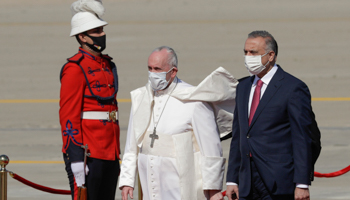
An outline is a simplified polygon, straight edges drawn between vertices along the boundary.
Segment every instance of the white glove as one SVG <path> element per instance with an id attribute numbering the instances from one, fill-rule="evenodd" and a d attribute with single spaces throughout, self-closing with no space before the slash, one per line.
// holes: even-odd
<path id="1" fill-rule="evenodd" d="M 75 181 L 78 187 L 83 186 L 81 185 L 85 184 L 84 166 L 84 162 L 73 162 L 75 163 L 71 163 L 71 169 L 75 179 Z M 89 170 L 87 164 L 85 169 L 86 175 L 88 174 Z"/>

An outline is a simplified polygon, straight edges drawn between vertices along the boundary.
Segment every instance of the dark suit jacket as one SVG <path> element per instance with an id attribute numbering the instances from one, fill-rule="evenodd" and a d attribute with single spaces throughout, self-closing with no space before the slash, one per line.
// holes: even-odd
<path id="1" fill-rule="evenodd" d="M 278 69 L 272 78 L 263 95 L 258 106 L 252 121 L 251 126 L 248 125 L 248 104 L 251 87 L 254 80 L 254 76 L 242 80 L 237 86 L 236 101 L 236 108 L 235 108 L 227 178 L 227 182 L 234 182 L 239 184 L 239 195 L 244 198 L 249 194 L 251 186 L 251 177 L 250 160 L 252 158 L 268 190 L 274 195 L 293 194 L 297 183 L 310 185 L 312 172 L 311 141 L 311 130 L 313 115 L 311 104 L 311 96 L 307 85 L 300 80 L 285 72 L 278 65 Z M 252 157 L 248 156 L 251 151 Z"/>

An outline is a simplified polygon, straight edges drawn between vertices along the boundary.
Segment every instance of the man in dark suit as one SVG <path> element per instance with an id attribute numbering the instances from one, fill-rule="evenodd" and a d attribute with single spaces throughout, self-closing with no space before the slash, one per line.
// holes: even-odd
<path id="1" fill-rule="evenodd" d="M 237 88 L 235 109 L 227 177 L 227 196 L 231 199 L 263 199 L 282 200 L 295 199 L 300 200 L 309 199 L 309 186 L 313 177 L 313 168 L 311 142 L 311 128 L 314 122 L 314 117 L 311 106 L 311 96 L 307 85 L 300 80 L 289 74 L 276 64 L 278 49 L 277 43 L 272 35 L 265 31 L 255 31 L 249 34 L 244 46 L 245 64 L 252 77 L 242 78 Z"/>

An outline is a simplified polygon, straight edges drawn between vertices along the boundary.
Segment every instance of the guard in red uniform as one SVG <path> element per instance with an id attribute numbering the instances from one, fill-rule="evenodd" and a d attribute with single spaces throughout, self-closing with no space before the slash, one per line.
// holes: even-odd
<path id="1" fill-rule="evenodd" d="M 119 162 L 119 155 L 120 151 L 119 138 L 118 109 L 116 97 L 118 89 L 118 79 L 116 65 L 112 62 L 112 58 L 101 53 L 106 48 L 106 34 L 102 28 L 108 24 L 100 18 L 104 11 L 101 1 L 93 0 L 79 0 L 72 4 L 71 8 L 74 14 L 71 23 L 72 27 L 70 36 L 75 36 L 80 45 L 78 53 L 69 59 L 67 63 L 62 68 L 60 76 L 61 81 L 60 102 L 60 110 L 59 112 L 63 143 L 62 151 L 71 188 L 73 200 L 77 199 L 78 187 L 83 186 L 87 187 L 87 195 L 89 200 L 114 200 L 117 182 L 120 169 Z M 87 145 L 90 154 L 86 161 L 86 167 L 84 164 L 84 152 L 83 145 Z"/>

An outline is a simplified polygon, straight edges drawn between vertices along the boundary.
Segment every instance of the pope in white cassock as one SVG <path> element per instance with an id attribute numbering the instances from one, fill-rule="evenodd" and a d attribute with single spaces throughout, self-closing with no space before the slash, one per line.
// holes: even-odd
<path id="1" fill-rule="evenodd" d="M 125 149 L 121 167 L 119 187 L 122 191 L 122 199 L 127 200 L 128 196 L 132 197 L 138 168 L 144 200 L 198 200 L 207 199 L 214 200 L 223 199 L 221 193 L 223 182 L 225 160 L 222 156 L 222 149 L 220 141 L 220 134 L 227 134 L 230 130 L 232 123 L 232 113 L 234 108 L 235 88 L 238 82 L 227 71 L 220 67 L 209 76 L 197 87 L 192 86 L 177 78 L 177 57 L 173 49 L 169 47 L 163 46 L 154 50 L 148 59 L 149 81 L 146 85 L 131 92 L 132 105 Z"/>

